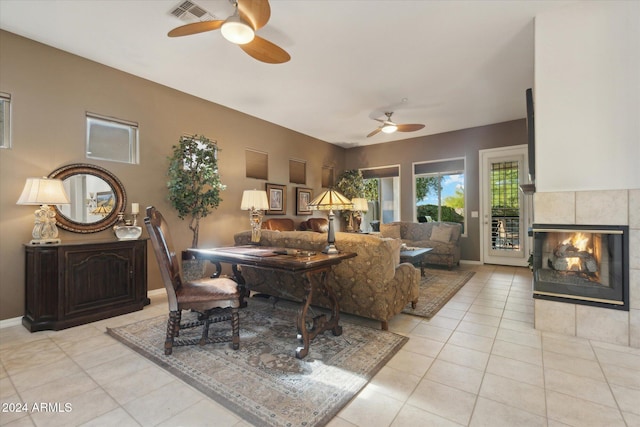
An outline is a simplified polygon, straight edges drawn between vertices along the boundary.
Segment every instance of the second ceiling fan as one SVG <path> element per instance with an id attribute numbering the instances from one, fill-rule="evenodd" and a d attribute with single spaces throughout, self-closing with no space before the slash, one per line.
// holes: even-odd
<path id="1" fill-rule="evenodd" d="M 382 123 L 379 127 L 367 135 L 367 137 L 371 137 L 381 132 L 389 134 L 396 132 L 410 132 L 417 131 L 424 128 L 426 126 L 423 124 L 397 124 L 391 120 L 392 112 L 385 112 L 387 119 L 373 119 Z"/>
<path id="2" fill-rule="evenodd" d="M 237 45 L 246 53 L 258 61 L 274 64 L 284 63 L 290 60 L 290 55 L 283 49 L 271 42 L 255 34 L 256 31 L 266 25 L 270 17 L 270 6 L 268 0 L 238 0 L 233 2 L 236 11 L 225 20 L 202 21 L 188 24 L 175 28 L 168 33 L 168 37 L 180 37 L 220 29 L 223 36 L 228 40 Z"/>

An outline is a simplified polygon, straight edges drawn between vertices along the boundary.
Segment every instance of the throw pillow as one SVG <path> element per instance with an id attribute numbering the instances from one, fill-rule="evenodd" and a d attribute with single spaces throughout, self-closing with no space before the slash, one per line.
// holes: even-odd
<path id="1" fill-rule="evenodd" d="M 452 231 L 451 227 L 440 226 L 433 227 L 430 240 L 439 242 L 448 243 L 450 240 Z"/>
<path id="2" fill-rule="evenodd" d="M 400 224 L 396 223 L 391 223 L 393 224 L 381 224 L 380 230 L 383 237 L 397 239 L 401 239 Z"/>

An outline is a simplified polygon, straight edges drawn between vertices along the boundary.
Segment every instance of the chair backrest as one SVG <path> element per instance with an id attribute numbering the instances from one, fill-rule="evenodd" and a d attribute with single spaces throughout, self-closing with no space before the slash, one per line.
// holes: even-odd
<path id="1" fill-rule="evenodd" d="M 182 279 L 180 271 L 180 265 L 174 250 L 168 225 L 159 211 L 155 207 L 151 206 L 146 209 L 146 215 L 144 222 L 151 240 L 152 244 L 159 266 L 162 278 L 167 292 L 170 311 L 177 310 L 178 306 L 177 299 L 175 291 L 182 286 Z"/>

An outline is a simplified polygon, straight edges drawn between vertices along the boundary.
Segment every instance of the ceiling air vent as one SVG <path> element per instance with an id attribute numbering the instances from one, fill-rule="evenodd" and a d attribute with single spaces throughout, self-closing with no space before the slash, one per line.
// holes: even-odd
<path id="1" fill-rule="evenodd" d="M 197 20 L 202 21 L 215 19 L 215 17 L 199 6 L 192 2 L 187 0 L 182 2 L 173 8 L 170 12 L 170 14 L 182 20 L 187 21 L 192 21 Z"/>

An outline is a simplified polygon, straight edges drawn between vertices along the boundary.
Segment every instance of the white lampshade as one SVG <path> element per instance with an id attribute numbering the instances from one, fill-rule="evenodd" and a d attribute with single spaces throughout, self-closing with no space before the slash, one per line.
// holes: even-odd
<path id="1" fill-rule="evenodd" d="M 17 202 L 20 205 L 48 205 L 69 204 L 70 200 L 64 188 L 62 181 L 58 179 L 38 178 L 27 178 L 24 188 Z"/>
<path id="2" fill-rule="evenodd" d="M 241 210 L 265 210 L 269 209 L 269 206 L 266 191 L 256 190 L 244 190 L 241 205 Z"/>
<path id="3" fill-rule="evenodd" d="M 353 204 L 353 211 L 357 211 L 366 212 L 368 211 L 368 203 L 366 199 L 362 198 L 354 198 L 351 200 Z"/>
<path id="4" fill-rule="evenodd" d="M 234 14 L 228 18 L 221 26 L 221 34 L 229 41 L 236 44 L 245 44 L 251 42 L 255 36 L 255 31 L 236 14 Z"/>
<path id="5" fill-rule="evenodd" d="M 47 244 L 60 243 L 60 239 L 57 238 L 58 232 L 56 225 L 55 212 L 49 205 L 69 204 L 70 200 L 64 188 L 62 181 L 58 179 L 38 178 L 27 178 L 24 188 L 17 202 L 20 205 L 41 205 L 34 213 L 35 217 L 33 230 L 31 244 Z"/>
<path id="6" fill-rule="evenodd" d="M 353 204 L 348 198 L 337 191 L 333 190 L 327 190 L 312 200 L 307 206 L 312 210 L 352 210 Z"/>

